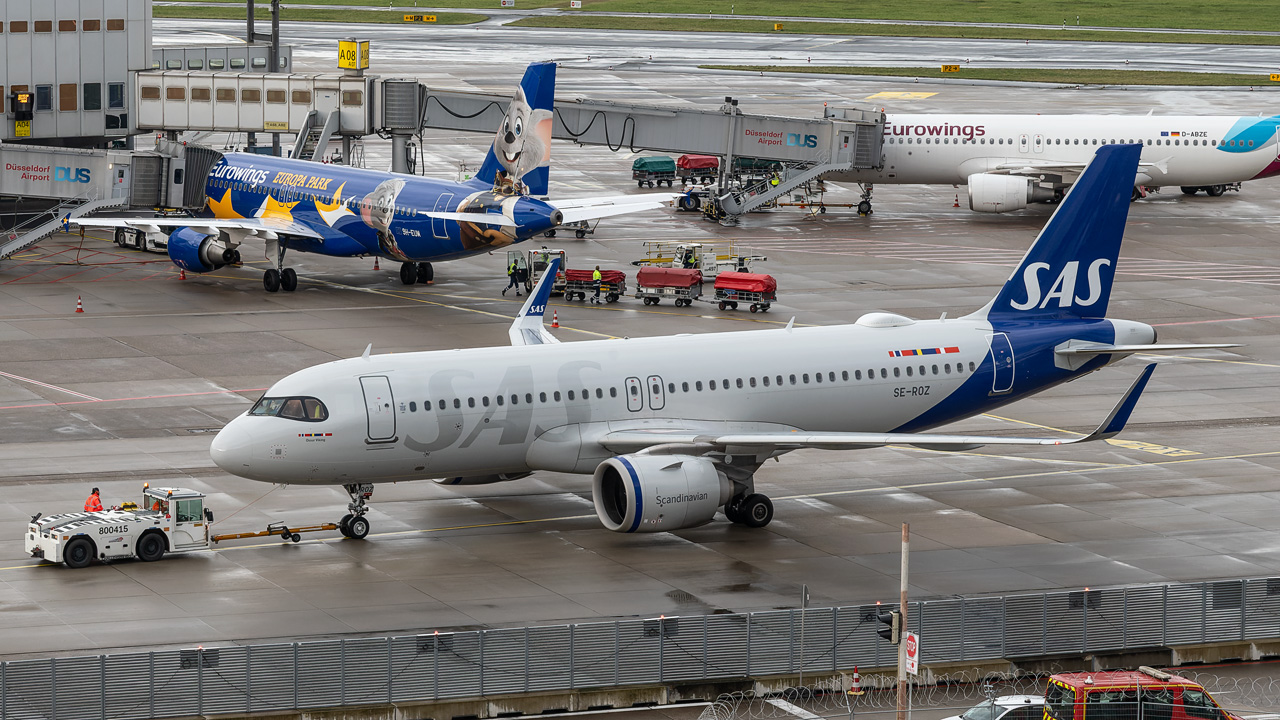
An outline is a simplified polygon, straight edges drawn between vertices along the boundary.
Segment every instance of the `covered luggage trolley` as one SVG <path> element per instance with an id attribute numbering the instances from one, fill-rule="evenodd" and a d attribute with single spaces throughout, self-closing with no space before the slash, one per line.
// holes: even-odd
<path id="1" fill-rule="evenodd" d="M 672 187 L 676 176 L 676 164 L 670 157 L 664 156 L 637 157 L 633 162 L 633 179 L 637 181 L 639 187 L 643 187 L 647 184 L 651 188 L 666 182 L 668 187 Z"/>
<path id="2" fill-rule="evenodd" d="M 594 294 L 595 288 L 593 277 L 593 270 L 565 270 L 566 281 L 564 297 L 568 300 L 573 300 L 576 292 L 578 300 L 586 300 L 588 293 Z M 601 277 L 600 292 L 606 302 L 611 303 L 626 294 L 625 273 L 615 270 L 601 270 Z"/>
<path id="3" fill-rule="evenodd" d="M 715 156 L 687 154 L 681 156 L 676 163 L 676 174 L 680 178 L 682 186 L 690 184 L 710 184 L 715 181 L 719 170 L 719 158 Z"/>
<path id="4" fill-rule="evenodd" d="M 676 306 L 689 306 L 701 296 L 703 278 L 701 272 L 696 269 L 666 268 L 659 267 L 642 267 L 636 275 L 637 291 L 635 297 L 642 300 L 647 305 L 657 305 L 665 298 L 674 300 Z"/>
<path id="5" fill-rule="evenodd" d="M 739 302 L 750 302 L 749 310 L 753 313 L 768 311 L 772 303 L 776 301 L 776 281 L 771 275 L 736 272 L 722 272 L 716 278 L 714 286 L 715 290 L 715 298 L 719 301 L 718 306 L 720 310 L 737 309 Z"/>

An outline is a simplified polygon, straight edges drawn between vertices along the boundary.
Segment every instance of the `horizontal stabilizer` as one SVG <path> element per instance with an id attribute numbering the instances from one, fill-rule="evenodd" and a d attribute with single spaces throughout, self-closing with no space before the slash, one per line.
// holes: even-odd
<path id="1" fill-rule="evenodd" d="M 1056 354 L 1066 356 L 1093 356 L 1107 354 L 1122 354 L 1145 353 L 1207 349 L 1223 349 L 1243 347 L 1239 344 L 1147 344 L 1119 345 L 1097 344 L 1062 348 L 1055 351 Z"/>
<path id="2" fill-rule="evenodd" d="M 505 215 L 497 213 L 471 213 L 424 211 L 418 213 L 434 219 L 450 220 L 455 221 L 515 228 L 516 224 L 513 220 Z"/>

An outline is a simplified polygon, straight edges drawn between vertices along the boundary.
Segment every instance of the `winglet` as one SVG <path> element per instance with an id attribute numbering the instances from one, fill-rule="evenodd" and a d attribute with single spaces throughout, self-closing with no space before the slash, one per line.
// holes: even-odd
<path id="1" fill-rule="evenodd" d="M 372 343 L 369 343 L 363 352 L 361 356 L 363 360 L 368 361 L 370 357 L 372 347 Z"/>
<path id="2" fill-rule="evenodd" d="M 509 329 L 509 336 L 513 346 L 547 344 L 560 342 L 544 328 L 543 321 L 546 307 L 559 270 L 560 259 L 557 255 L 549 261 L 546 270 Z"/>
<path id="3" fill-rule="evenodd" d="M 1070 441 L 1071 443 L 1084 442 L 1113 437 L 1123 430 L 1131 415 L 1156 366 L 1155 362 L 1147 365 L 1123 396 L 1108 416 L 1094 432 L 1084 437 Z"/>

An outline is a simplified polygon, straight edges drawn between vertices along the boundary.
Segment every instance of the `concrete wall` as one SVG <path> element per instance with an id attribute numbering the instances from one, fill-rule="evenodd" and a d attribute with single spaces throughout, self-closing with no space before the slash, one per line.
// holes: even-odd
<path id="1" fill-rule="evenodd" d="M 134 105 L 129 70 L 147 70 L 151 63 L 151 0 L 7 0 L 0 4 L 0 54 L 0 84 L 3 90 L 5 116 L 0 125 L 0 141 L 16 137 L 8 96 L 15 87 L 36 92 L 37 104 L 48 98 L 47 110 L 38 104 L 33 118 L 31 141 L 56 141 L 67 145 L 88 144 L 110 137 L 121 137 L 132 133 L 134 120 L 128 109 Z M 86 86 L 97 91 L 97 103 L 86 97 Z M 118 89 L 118 107 L 112 107 L 112 84 Z M 86 109 L 86 100 L 97 105 L 97 109 Z M 64 94 L 68 102 L 62 110 Z"/>

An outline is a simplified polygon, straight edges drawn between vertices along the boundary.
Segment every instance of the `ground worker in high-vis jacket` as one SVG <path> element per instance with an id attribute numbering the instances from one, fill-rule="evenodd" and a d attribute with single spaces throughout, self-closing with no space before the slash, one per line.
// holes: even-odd
<path id="1" fill-rule="evenodd" d="M 100 500 L 99 489 L 94 486 L 84 505 L 84 510 L 87 512 L 100 512 L 104 509 Z"/>
<path id="2" fill-rule="evenodd" d="M 592 299 L 593 303 L 599 303 L 602 281 L 602 274 L 599 266 L 597 265 L 594 270 L 592 277 L 594 288 L 594 295 Z"/>

